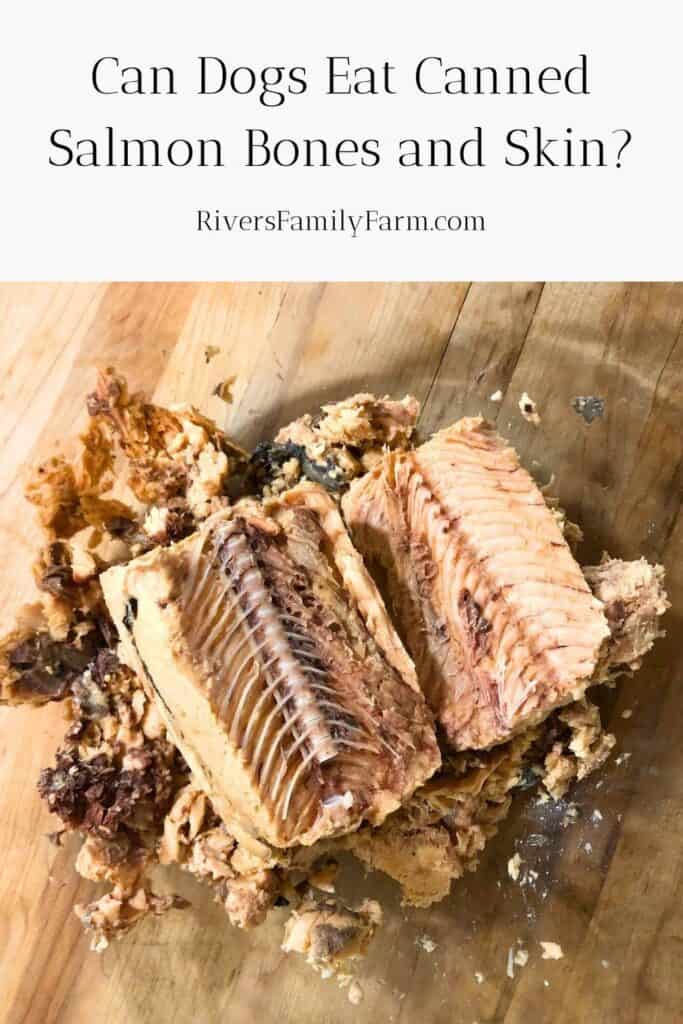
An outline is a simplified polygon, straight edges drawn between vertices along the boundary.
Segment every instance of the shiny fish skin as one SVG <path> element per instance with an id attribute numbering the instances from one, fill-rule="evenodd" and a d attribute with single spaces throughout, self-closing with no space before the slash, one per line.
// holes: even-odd
<path id="1" fill-rule="evenodd" d="M 505 741 L 514 733 L 546 716 L 553 707 L 578 698 L 588 685 L 602 644 L 609 632 L 600 602 L 594 598 L 539 488 L 491 424 L 472 417 L 442 431 L 413 452 L 387 455 L 380 466 L 352 485 L 342 504 L 353 539 L 382 586 L 402 637 L 414 659 L 422 687 L 450 743 L 458 749 L 483 749 Z"/>

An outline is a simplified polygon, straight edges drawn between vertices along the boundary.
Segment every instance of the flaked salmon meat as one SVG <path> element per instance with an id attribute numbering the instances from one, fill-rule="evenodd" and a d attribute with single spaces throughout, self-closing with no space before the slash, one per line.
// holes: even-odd
<path id="1" fill-rule="evenodd" d="M 553 708 L 579 698 L 589 684 L 609 630 L 600 600 L 594 597 L 538 487 L 520 463 L 516 452 L 497 434 L 493 425 L 480 418 L 467 418 L 440 432 L 414 451 L 390 453 L 369 473 L 352 484 L 341 505 L 354 541 L 383 592 L 401 636 L 414 659 L 420 683 L 449 743 L 457 749 L 484 749 L 505 741 L 512 735 L 547 716 Z"/>
<path id="2" fill-rule="evenodd" d="M 337 506 L 321 487 L 306 483 L 266 505 L 250 499 L 208 519 L 198 532 L 171 547 L 159 548 L 101 576 L 105 598 L 120 635 L 125 656 L 155 697 L 167 728 L 217 812 L 243 840 L 262 840 L 282 848 L 352 831 L 363 821 L 378 824 L 434 772 L 441 762 L 431 716 L 417 682 L 413 666 L 390 621 L 376 587 L 350 541 Z"/>

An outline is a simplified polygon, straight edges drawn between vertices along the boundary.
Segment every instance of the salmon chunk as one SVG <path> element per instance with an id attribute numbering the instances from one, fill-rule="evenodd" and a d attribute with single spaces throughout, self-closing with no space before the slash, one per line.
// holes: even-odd
<path id="1" fill-rule="evenodd" d="M 441 764 L 431 716 L 417 682 L 414 667 L 393 628 L 376 587 L 350 541 L 336 505 L 321 487 L 307 483 L 266 505 L 250 500 L 211 517 L 197 533 L 171 547 L 159 548 L 101 576 L 105 598 L 120 635 L 126 658 L 155 696 L 168 729 L 220 816 L 245 837 L 283 847 L 353 830 L 363 821 L 379 824 Z"/>
<path id="2" fill-rule="evenodd" d="M 467 418 L 440 432 L 415 451 L 390 453 L 368 474 L 353 483 L 343 500 L 343 510 L 353 538 L 384 593 L 402 637 L 415 662 L 420 683 L 449 743 L 457 749 L 484 749 L 507 740 L 511 735 L 545 717 L 554 707 L 580 698 L 592 678 L 600 650 L 610 631 L 600 602 L 594 597 L 538 487 L 520 464 L 516 452 L 482 418 Z"/>

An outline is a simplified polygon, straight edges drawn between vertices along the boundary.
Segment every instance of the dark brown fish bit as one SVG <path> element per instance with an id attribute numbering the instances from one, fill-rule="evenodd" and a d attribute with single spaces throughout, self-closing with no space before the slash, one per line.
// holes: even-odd
<path id="1" fill-rule="evenodd" d="M 595 419 L 603 417 L 605 410 L 605 400 L 597 396 L 576 396 L 572 402 L 572 407 L 578 414 L 582 416 L 586 423 L 591 424 Z"/>

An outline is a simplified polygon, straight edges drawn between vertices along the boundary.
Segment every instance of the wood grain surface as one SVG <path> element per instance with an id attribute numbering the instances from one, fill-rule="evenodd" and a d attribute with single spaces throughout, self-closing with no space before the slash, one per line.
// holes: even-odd
<path id="1" fill-rule="evenodd" d="M 573 790 L 581 815 L 578 823 L 562 828 L 565 807 L 537 806 L 532 795 L 521 797 L 475 873 L 455 885 L 451 898 L 430 910 L 402 909 L 392 882 L 346 865 L 341 892 L 374 894 L 386 905 L 385 925 L 368 960 L 357 968 L 365 998 L 354 1008 L 343 991 L 279 949 L 284 910 L 250 934 L 234 930 L 203 888 L 182 874 L 158 876 L 158 888 L 183 892 L 193 908 L 149 921 L 100 956 L 91 953 L 71 908 L 100 889 L 75 876 L 75 840 L 58 850 L 43 837 L 55 827 L 34 787 L 40 768 L 50 763 L 63 728 L 58 707 L 0 712 L 0 1020 L 9 1024 L 136 1024 L 342 1021 L 537 1024 L 666 1024 L 683 1021 L 683 522 L 683 284 L 431 284 L 73 284 L 0 286 L 0 526 L 3 545 L 2 621 L 31 595 L 30 565 L 36 536 L 32 513 L 21 497 L 26 466 L 67 441 L 84 417 L 83 401 L 98 365 L 113 364 L 162 403 L 190 399 L 248 445 L 304 410 L 357 389 L 414 394 L 424 403 L 420 427 L 426 432 L 466 414 L 485 413 L 519 448 L 528 467 L 544 482 L 554 471 L 561 501 L 585 529 L 584 561 L 596 558 L 604 548 L 625 558 L 642 554 L 666 563 L 673 610 L 667 615 L 667 634 L 639 674 L 600 696 L 608 723 L 619 739 L 617 751 L 601 774 Z M 606 414 L 588 426 L 570 407 L 574 395 L 603 395 Z M 515 850 L 539 875 L 532 887 L 513 883 L 505 865 Z M 543 423 L 536 429 L 521 418 L 516 403 L 525 389 L 539 404 Z M 529 951 L 529 964 L 506 976 L 508 949 L 518 943 Z M 235 375 L 232 406 L 211 395 L 216 383 Z M 541 960 L 540 940 L 560 942 L 564 960 Z M 206 346 L 221 350 L 208 363 Z M 488 398 L 501 388 L 502 405 Z"/>

